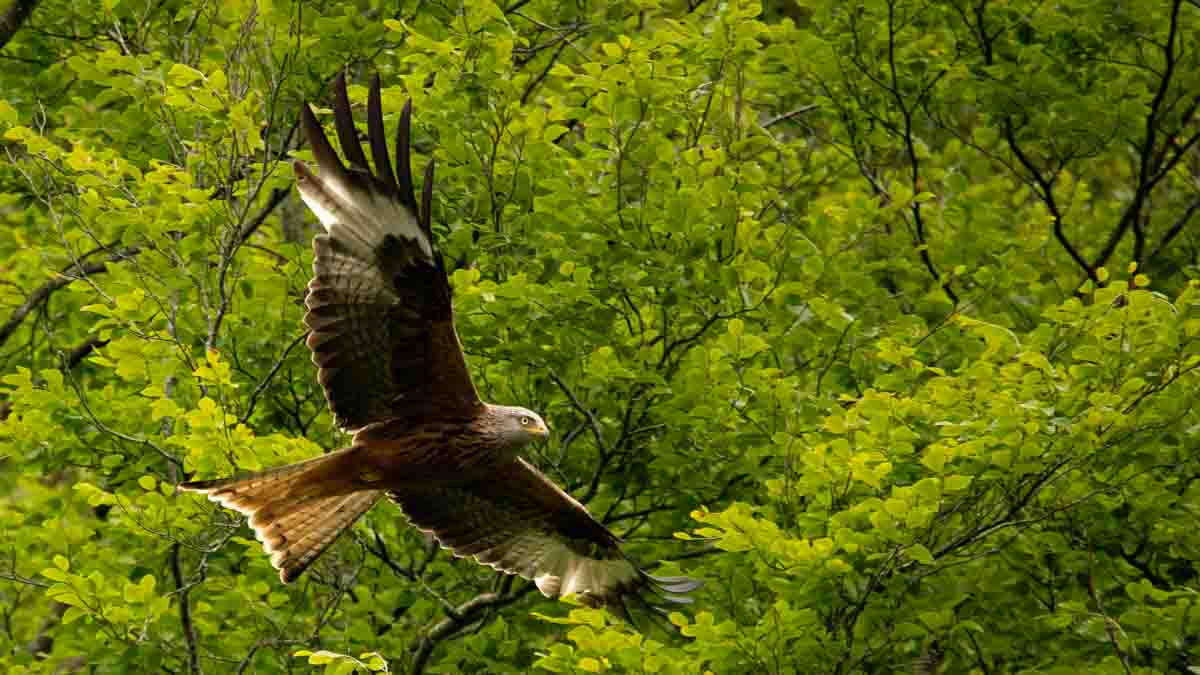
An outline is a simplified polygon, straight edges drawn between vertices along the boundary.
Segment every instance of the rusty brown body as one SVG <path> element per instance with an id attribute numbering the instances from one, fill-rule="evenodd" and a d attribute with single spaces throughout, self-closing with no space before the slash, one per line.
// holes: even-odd
<path id="1" fill-rule="evenodd" d="M 433 482 L 442 485 L 462 484 L 489 478 L 503 465 L 514 460 L 517 448 L 506 448 L 491 436 L 486 413 L 473 419 L 457 421 L 439 420 L 415 425 L 407 420 L 391 420 L 368 426 L 355 435 L 352 450 L 359 479 L 365 488 L 392 490 Z"/>

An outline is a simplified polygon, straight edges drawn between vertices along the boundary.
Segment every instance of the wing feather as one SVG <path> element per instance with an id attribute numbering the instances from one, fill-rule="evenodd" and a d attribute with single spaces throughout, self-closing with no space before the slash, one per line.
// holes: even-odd
<path id="1" fill-rule="evenodd" d="M 532 580 L 546 597 L 574 594 L 583 601 L 598 606 L 620 606 L 623 597 L 640 594 L 644 590 L 689 592 L 700 584 L 687 578 L 675 578 L 665 586 L 656 578 L 642 571 L 621 552 L 618 538 L 594 519 L 585 508 L 524 460 L 519 458 L 498 468 L 488 479 L 449 485 L 423 485 L 392 489 L 389 494 L 415 526 L 434 535 L 441 545 L 460 557 L 472 557 L 479 563 Z"/>
<path id="2" fill-rule="evenodd" d="M 387 146 L 382 113 L 381 93 L 379 75 L 374 74 L 368 98 L 368 137 L 376 170 L 381 183 L 392 192 L 392 196 L 399 199 L 406 205 L 411 206 L 404 202 L 402 194 L 398 193 L 399 187 L 392 169 Z M 408 197 L 411 202 L 412 189 L 410 185 Z M 405 106 L 411 110 L 410 105 Z"/>
<path id="3" fill-rule="evenodd" d="M 481 405 L 470 377 L 453 322 L 451 295 L 440 254 L 432 247 L 427 198 L 423 199 L 425 214 L 418 213 L 408 158 L 410 107 L 406 105 L 398 136 L 398 176 L 391 169 L 384 137 L 378 77 L 373 80 L 368 99 L 368 140 L 377 171 L 372 174 L 357 136 L 343 75 L 334 82 L 334 115 L 337 136 L 350 165 L 343 165 L 308 105 L 302 108 L 302 126 L 320 170 L 319 176 L 298 161 L 295 165 L 299 193 L 327 231 L 314 238 L 314 277 L 309 285 L 305 322 L 311 331 L 308 343 L 330 406 L 340 427 L 355 430 L 393 417 L 423 420 L 441 416 L 458 418 L 474 414 Z M 430 194 L 432 176 L 428 172 L 423 197 Z"/>

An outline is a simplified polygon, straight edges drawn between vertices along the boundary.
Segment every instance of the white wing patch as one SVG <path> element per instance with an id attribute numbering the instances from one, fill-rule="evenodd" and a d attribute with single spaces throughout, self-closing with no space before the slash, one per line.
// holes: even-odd
<path id="1" fill-rule="evenodd" d="M 599 560 L 575 556 L 557 569 L 549 568 L 541 572 L 533 579 L 539 590 L 548 598 L 563 595 L 592 596 L 609 596 L 614 589 L 630 588 L 639 583 L 639 572 L 633 564 L 626 560 Z"/>
<path id="2" fill-rule="evenodd" d="M 624 558 L 607 560 L 587 557 L 574 552 L 555 537 L 524 535 L 520 545 L 512 548 L 536 551 L 541 555 L 523 556 L 521 562 L 505 559 L 492 562 L 479 555 L 473 556 L 478 563 L 533 580 L 542 594 L 550 598 L 572 594 L 580 596 L 610 596 L 615 589 L 633 587 L 639 583 L 640 572 L 636 566 Z"/>
<path id="3" fill-rule="evenodd" d="M 388 195 L 373 189 L 363 189 L 332 176 L 316 176 L 301 162 L 296 162 L 297 186 L 306 205 L 314 213 L 331 236 L 349 247 L 365 260 L 373 260 L 376 248 L 388 235 L 415 242 L 428 261 L 433 259 L 432 246 L 415 217 L 397 200 Z"/>

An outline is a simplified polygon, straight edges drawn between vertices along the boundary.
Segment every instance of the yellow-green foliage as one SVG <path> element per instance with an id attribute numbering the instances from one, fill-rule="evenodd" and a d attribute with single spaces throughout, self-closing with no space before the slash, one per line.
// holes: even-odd
<path id="1" fill-rule="evenodd" d="M 0 54 L 0 544 L 0 672 L 240 672 L 641 673 L 1177 673 L 1200 667 L 1200 476 L 1198 232 L 1200 8 L 1189 2 L 744 1 L 180 2 L 43 0 Z M 178 482 L 293 462 L 348 443 L 334 427 L 304 344 L 301 320 L 316 223 L 295 197 L 290 159 L 312 159 L 295 127 L 304 100 L 329 122 L 328 82 L 346 67 L 352 103 L 362 109 L 371 72 L 380 73 L 389 131 L 412 99 L 416 171 L 437 160 L 433 221 L 455 288 L 458 328 L 484 398 L 541 411 L 555 436 L 530 457 L 610 525 L 653 573 L 704 578 L 694 605 L 628 625 L 602 612 L 544 599 L 526 583 L 435 551 L 391 504 L 378 506 L 299 583 L 284 587 L 239 517 L 174 489 Z"/>

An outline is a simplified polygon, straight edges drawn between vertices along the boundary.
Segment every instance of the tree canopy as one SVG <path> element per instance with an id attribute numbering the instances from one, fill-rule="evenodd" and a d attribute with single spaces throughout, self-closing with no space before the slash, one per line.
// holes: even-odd
<path id="1" fill-rule="evenodd" d="M 334 1 L 12 0 L 0 7 L 0 599 L 0 669 L 7 673 L 249 672 L 980 673 L 1176 673 L 1200 669 L 1200 215 L 1200 4 L 1182 0 L 1148 2 L 1003 0 L 592 0 Z M 282 586 L 244 521 L 176 488 L 178 482 L 295 462 L 343 446 L 304 345 L 303 301 L 318 223 L 297 199 L 290 159 L 313 159 L 297 131 L 302 101 L 331 125 L 329 82 L 346 72 L 354 106 L 364 107 L 370 75 L 379 73 L 389 134 L 411 98 L 415 170 L 436 161 L 432 227 L 448 262 L 463 346 L 482 396 L 538 410 L 554 432 L 528 458 L 622 537 L 638 561 L 663 560 L 651 573 L 704 578 L 694 606 L 631 625 L 599 610 L 541 598 L 532 584 L 450 556 L 409 526 L 394 505 L 378 505 L 297 584 Z"/>

